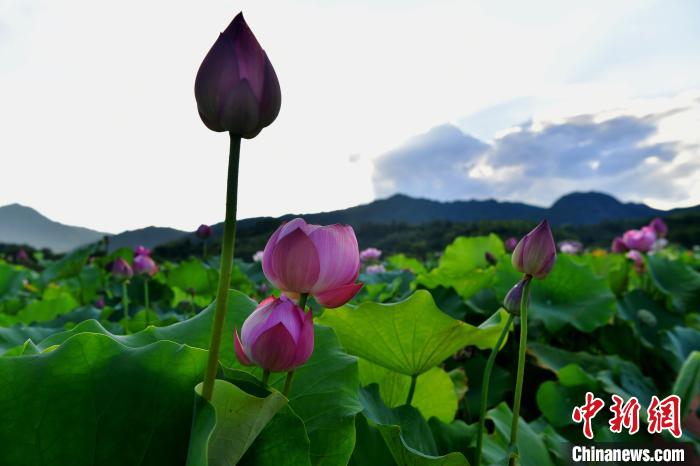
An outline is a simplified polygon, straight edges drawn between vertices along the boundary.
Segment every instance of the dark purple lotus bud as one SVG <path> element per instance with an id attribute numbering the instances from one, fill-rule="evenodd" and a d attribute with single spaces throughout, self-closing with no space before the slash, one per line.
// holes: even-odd
<path id="1" fill-rule="evenodd" d="M 649 225 L 655 232 L 658 237 L 665 237 L 668 232 L 668 227 L 662 219 L 657 217 L 652 220 Z"/>
<path id="2" fill-rule="evenodd" d="M 203 224 L 196 229 L 195 235 L 201 239 L 208 239 L 212 234 L 212 230 L 210 226 Z"/>
<path id="3" fill-rule="evenodd" d="M 133 271 L 131 267 L 127 261 L 119 256 L 114 262 L 111 269 L 111 273 L 114 278 L 121 281 L 125 280 L 129 280 L 133 275 Z"/>
<path id="4" fill-rule="evenodd" d="M 105 306 L 105 302 L 103 297 L 101 296 L 94 302 L 94 306 L 98 309 L 103 309 Z"/>
<path id="5" fill-rule="evenodd" d="M 518 242 L 518 240 L 514 237 L 509 237 L 505 242 L 505 248 L 508 252 L 512 252 L 515 248 Z"/>
<path id="6" fill-rule="evenodd" d="M 491 265 L 496 265 L 497 263 L 497 261 L 495 257 L 491 252 L 487 251 L 486 251 L 484 255 L 486 262 Z"/>
<path id="7" fill-rule="evenodd" d="M 20 248 L 15 257 L 17 263 L 25 263 L 25 264 L 29 262 L 29 256 L 25 250 L 26 249 Z"/>
<path id="8" fill-rule="evenodd" d="M 510 313 L 514 315 L 520 315 L 520 309 L 523 290 L 525 283 L 531 279 L 529 277 L 522 279 L 512 287 L 506 295 L 503 302 L 503 307 Z M 527 299 L 529 305 L 530 296 L 528 295 Z"/>
<path id="9" fill-rule="evenodd" d="M 611 247 L 611 251 L 614 253 L 623 253 L 627 251 L 628 251 L 628 249 L 625 243 L 621 237 L 616 237 L 613 241 Z"/>
<path id="10" fill-rule="evenodd" d="M 219 132 L 228 131 L 235 135 L 249 139 L 254 137 L 265 127 L 271 124 L 276 118 L 280 110 L 281 94 L 279 83 L 275 72 L 266 54 L 247 25 L 240 12 L 216 41 L 204 59 L 197 74 L 195 84 L 195 95 L 200 116 L 205 125 L 211 130 Z"/>
<path id="11" fill-rule="evenodd" d="M 543 220 L 537 227 L 520 240 L 513 252 L 512 257 L 512 264 L 519 272 L 533 276 L 539 279 L 544 279 L 550 272 L 554 264 L 556 257 L 556 248 L 550 227 L 547 220 Z"/>

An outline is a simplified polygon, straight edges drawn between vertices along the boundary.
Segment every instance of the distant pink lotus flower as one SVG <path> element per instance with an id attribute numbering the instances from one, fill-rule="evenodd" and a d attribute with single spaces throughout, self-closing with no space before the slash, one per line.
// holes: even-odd
<path id="1" fill-rule="evenodd" d="M 623 253 L 628 251 L 628 249 L 625 243 L 621 237 L 616 237 L 613 241 L 611 247 L 611 251 L 614 253 Z"/>
<path id="2" fill-rule="evenodd" d="M 381 273 L 385 273 L 386 271 L 384 265 L 380 264 L 374 264 L 366 267 L 365 272 L 370 275 L 380 274 Z"/>
<path id="3" fill-rule="evenodd" d="M 296 218 L 281 225 L 270 238 L 264 250 L 263 270 L 268 280 L 281 290 L 291 296 L 307 293 L 314 296 L 318 303 L 328 308 L 336 308 L 348 302 L 361 289 L 362 283 L 356 283 L 359 272 L 360 264 L 358 244 L 352 227 L 338 224 L 325 226 L 307 224 L 302 218 Z"/>
<path id="4" fill-rule="evenodd" d="M 360 252 L 360 260 L 364 262 L 366 261 L 379 260 L 382 254 L 382 251 L 378 249 L 373 247 L 369 247 Z"/>
<path id="5" fill-rule="evenodd" d="M 134 257 L 133 262 L 133 272 L 138 275 L 147 275 L 151 277 L 155 275 L 158 271 L 158 267 L 154 260 L 148 255 L 144 254 L 139 254 Z"/>
<path id="6" fill-rule="evenodd" d="M 237 328 L 234 333 L 235 353 L 242 365 L 256 365 L 267 371 L 274 372 L 289 372 L 304 364 L 312 354 L 314 347 L 314 333 L 312 317 L 312 312 L 305 312 L 285 295 L 279 298 L 269 297 L 263 301 L 243 323 L 239 337 Z"/>
<path id="7" fill-rule="evenodd" d="M 255 262 L 262 262 L 264 255 L 264 251 L 258 251 L 252 256 L 252 260 Z"/>
<path id="8" fill-rule="evenodd" d="M 583 245 L 581 242 L 573 240 L 566 240 L 562 241 L 558 244 L 560 253 L 571 254 L 578 254 L 583 251 Z"/>
<path id="9" fill-rule="evenodd" d="M 203 224 L 196 229 L 195 235 L 201 239 L 208 239 L 212 234 L 212 230 L 210 226 Z"/>
<path id="10" fill-rule="evenodd" d="M 554 265 L 556 258 L 556 247 L 550 227 L 547 220 L 543 220 L 539 225 L 521 239 L 514 250 L 511 259 L 513 267 L 520 272 L 534 277 L 540 279 L 544 279 L 549 273 Z"/>
<path id="11" fill-rule="evenodd" d="M 514 250 L 517 245 L 518 241 L 515 237 L 509 237 L 505 242 L 505 247 L 506 251 L 511 252 Z"/>
<path id="12" fill-rule="evenodd" d="M 101 295 L 96 301 L 95 299 L 94 306 L 98 309 L 103 309 L 105 306 L 105 302 L 103 297 Z"/>
<path id="13" fill-rule="evenodd" d="M 140 245 L 141 246 L 137 246 L 134 250 L 134 254 L 137 256 L 142 255 L 148 256 L 151 254 L 151 250 L 145 247 Z"/>
<path id="14" fill-rule="evenodd" d="M 656 239 L 656 234 L 653 228 L 646 226 L 638 230 L 629 230 L 623 234 L 622 240 L 627 248 L 631 250 L 636 250 L 642 252 L 648 252 L 652 247 Z"/>
<path id="15" fill-rule="evenodd" d="M 111 269 L 111 275 L 118 280 L 127 280 L 131 279 L 133 275 L 133 271 L 131 267 L 127 261 L 119 256 L 114 262 Z"/>
<path id="16" fill-rule="evenodd" d="M 668 228 L 666 224 L 662 219 L 657 217 L 652 220 L 649 225 L 654 231 L 658 237 L 662 238 L 665 237 L 668 232 Z"/>

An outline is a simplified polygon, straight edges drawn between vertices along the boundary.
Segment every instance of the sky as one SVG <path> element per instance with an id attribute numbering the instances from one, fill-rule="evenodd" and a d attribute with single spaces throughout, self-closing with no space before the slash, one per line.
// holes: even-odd
<path id="1" fill-rule="evenodd" d="M 54 220 L 111 233 L 153 225 L 189 229 L 223 220 L 228 136 L 208 130 L 198 117 L 193 89 L 197 68 L 219 34 L 240 10 L 274 65 L 282 88 L 282 109 L 276 121 L 253 139 L 243 141 L 237 217 L 317 212 L 348 207 L 400 192 L 438 200 L 495 198 L 547 206 L 567 192 L 596 190 L 663 209 L 700 203 L 700 1 L 478 1 L 414 0 L 178 1 L 0 0 L 0 205 L 18 202 L 36 209 Z"/>

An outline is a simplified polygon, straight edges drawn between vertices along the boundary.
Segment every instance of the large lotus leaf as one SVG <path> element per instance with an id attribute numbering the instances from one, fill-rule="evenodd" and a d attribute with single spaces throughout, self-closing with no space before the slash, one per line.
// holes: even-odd
<path id="1" fill-rule="evenodd" d="M 364 408 L 363 415 L 367 422 L 368 427 L 377 429 L 381 435 L 396 464 L 400 466 L 468 466 L 468 462 L 460 452 L 453 452 L 442 456 L 438 454 L 437 446 L 427 423 L 415 408 L 406 405 L 391 409 L 383 404 L 377 385 L 371 385 L 361 390 L 361 398 Z M 366 452 L 358 451 L 356 455 L 371 459 L 372 455 Z M 363 450 L 372 446 L 358 444 L 358 450 Z M 385 464 L 371 461 L 365 464 L 373 465 Z"/>
<path id="2" fill-rule="evenodd" d="M 506 464 L 509 453 L 508 447 L 511 427 L 512 413 L 505 402 L 487 412 L 487 418 L 493 421 L 495 429 L 492 435 L 485 436 L 484 440 L 483 459 L 486 464 Z M 524 466 L 555 466 L 543 438 L 526 422 L 521 417 L 519 421 L 517 447 L 519 455 L 519 465 Z"/>
<path id="3" fill-rule="evenodd" d="M 466 373 L 468 385 L 468 390 L 465 395 L 464 400 L 466 407 L 467 421 L 472 422 L 478 421 L 478 415 L 481 403 L 482 379 L 487 360 L 486 356 L 479 354 L 475 354 L 474 356 L 466 360 L 463 365 Z M 507 397 L 507 395 L 513 391 L 514 383 L 514 374 L 513 374 L 496 363 L 493 368 L 490 380 L 489 392 L 487 398 L 487 408 L 495 406 Z"/>
<path id="4" fill-rule="evenodd" d="M 557 258 L 555 265 L 550 274 L 543 280 L 533 280 L 531 291 L 530 318 L 542 321 L 548 331 L 555 332 L 569 324 L 582 331 L 588 333 L 609 322 L 615 313 L 615 299 L 605 278 L 596 275 L 590 265 L 569 255 L 561 254 Z M 498 265 L 496 285 L 498 298 L 502 299 L 510 288 L 519 280 L 519 276 L 510 265 L 502 262 Z"/>
<path id="5" fill-rule="evenodd" d="M 433 435 L 439 454 L 443 455 L 452 452 L 461 452 L 467 458 L 473 457 L 478 427 L 476 423 L 469 425 L 460 420 L 456 420 L 448 424 L 442 422 L 436 418 L 430 418 L 428 423 Z"/>
<path id="6" fill-rule="evenodd" d="M 0 324 L 7 326 L 19 323 L 23 324 L 40 323 L 54 320 L 59 316 L 68 312 L 79 306 L 79 304 L 71 294 L 64 289 L 59 293 L 51 293 L 43 299 L 30 302 L 26 307 L 13 316 L 9 315 L 0 315 Z"/>
<path id="7" fill-rule="evenodd" d="M 389 266 L 394 269 L 405 270 L 409 270 L 415 274 L 421 274 L 426 273 L 426 269 L 422 262 L 417 259 L 409 257 L 402 253 L 390 256 L 387 260 Z"/>
<path id="8" fill-rule="evenodd" d="M 618 300 L 618 315 L 624 319 L 632 323 L 635 332 L 639 335 L 640 339 L 646 346 L 651 348 L 658 347 L 660 341 L 661 331 L 673 328 L 675 326 L 682 325 L 683 321 L 679 315 L 668 311 L 646 293 L 642 290 L 636 289 L 628 293 Z"/>
<path id="9" fill-rule="evenodd" d="M 680 369 L 673 387 L 672 392 L 680 397 L 682 405 L 681 413 L 684 414 L 690 405 L 691 401 L 694 400 L 696 396 L 700 394 L 700 351 L 693 351 L 689 356 Z"/>
<path id="10" fill-rule="evenodd" d="M 688 265 L 676 260 L 671 260 L 657 254 L 648 256 L 647 261 L 650 275 L 653 281 L 660 290 L 668 296 L 671 301 L 673 308 L 681 312 L 696 312 L 700 311 L 700 274 L 694 270 Z"/>
<path id="11" fill-rule="evenodd" d="M 102 465 L 107 466 L 140 465 L 167 466 L 184 464 L 192 416 L 193 401 L 192 390 L 203 374 L 207 356 L 205 351 L 165 341 L 139 348 L 129 348 L 105 335 L 87 333 L 74 336 L 55 349 L 38 355 L 0 359 L 0 445 L 0 464 L 7 466 L 60 465 L 83 466 Z"/>
<path id="12" fill-rule="evenodd" d="M 76 250 L 47 266 L 41 274 L 41 281 L 45 284 L 67 278 L 78 276 L 87 262 L 89 257 L 97 251 L 97 243 Z"/>
<path id="13" fill-rule="evenodd" d="M 560 382 L 544 381 L 537 390 L 536 399 L 538 407 L 547 420 L 556 427 L 561 427 L 573 424 L 570 411 L 584 398 L 587 391 L 596 392 L 598 383 L 595 378 L 589 375 L 579 366 L 575 364 L 571 364 L 560 369 L 557 374 Z"/>
<path id="14" fill-rule="evenodd" d="M 311 466 L 310 455 L 310 442 L 303 422 L 295 412 L 287 405 L 276 414 L 259 435 L 255 441 L 248 449 L 239 463 L 240 466 L 280 466 L 284 465 L 305 466 Z"/>
<path id="15" fill-rule="evenodd" d="M 181 263 L 169 271 L 167 275 L 167 281 L 170 286 L 177 288 L 189 295 L 193 294 L 200 297 L 210 297 L 215 295 L 218 284 L 218 271 L 206 266 L 200 261 L 193 259 Z"/>
<path id="16" fill-rule="evenodd" d="M 196 396 L 193 423 L 186 466 L 235 466 L 259 434 L 273 417 L 287 402 L 286 398 L 275 390 L 263 398 L 249 394 L 236 386 L 224 380 L 216 380 L 213 395 L 210 402 L 201 397 L 202 382 L 195 387 Z"/>
<path id="17" fill-rule="evenodd" d="M 418 409 L 425 419 L 435 417 L 444 422 L 450 423 L 454 418 L 457 408 L 457 395 L 450 375 L 439 367 L 435 367 L 418 376 L 414 394 L 411 405 Z M 410 387 L 411 377 L 382 367 L 360 358 L 359 363 L 359 371 L 360 383 L 364 386 L 374 383 L 378 384 L 382 399 L 387 406 L 393 408 L 405 404 Z"/>
<path id="18" fill-rule="evenodd" d="M 48 328 L 37 326 L 28 326 L 19 324 L 11 327 L 0 327 L 0 355 L 11 348 L 21 345 L 29 339 L 35 342 L 41 341 L 50 335 L 59 331 L 59 329 L 53 328 Z"/>
<path id="19" fill-rule="evenodd" d="M 297 370 L 289 397 L 291 408 L 304 420 L 311 443 L 311 455 L 313 465 L 335 465 L 346 464 L 352 452 L 354 443 L 354 415 L 361 410 L 357 393 L 359 386 L 356 358 L 343 352 L 333 330 L 316 326 L 315 331 L 315 343 L 314 352 L 308 363 Z M 165 327 L 151 327 L 135 334 L 113 337 L 124 345 L 138 347 L 163 339 L 205 349 L 209 347 L 211 324 L 215 307 L 215 302 L 198 315 L 186 321 Z M 257 369 L 241 366 L 236 360 L 232 336 L 235 327 L 241 328 L 243 321 L 256 308 L 256 303 L 246 296 L 230 289 L 220 357 L 223 366 L 239 368 L 260 377 L 262 373 Z M 39 346 L 45 348 L 58 344 L 76 333 L 87 332 L 108 333 L 96 320 L 79 323 L 73 330 L 54 335 L 41 342 Z M 270 379 L 271 385 L 281 391 L 284 384 L 284 374 L 273 374 Z"/>
<path id="20" fill-rule="evenodd" d="M 641 400 L 648 400 L 653 395 L 658 393 L 653 381 L 644 375 L 638 366 L 617 356 L 602 356 L 594 355 L 584 352 L 571 352 L 539 343 L 528 343 L 528 351 L 535 359 L 536 364 L 559 375 L 566 366 L 575 365 L 585 369 L 586 373 L 595 378 L 606 392 L 610 394 L 616 394 L 625 399 L 634 396 Z M 570 373 L 561 377 L 572 377 Z M 568 386 L 573 386 L 575 382 L 569 382 Z M 566 369 L 571 372 L 571 367 Z"/>
<path id="21" fill-rule="evenodd" d="M 0 262 L 0 298 L 4 298 L 15 294 L 21 289 L 23 280 L 27 275 L 27 271 L 17 266 L 13 266 L 6 263 Z"/>
<path id="22" fill-rule="evenodd" d="M 483 349 L 491 348 L 495 343 L 507 319 L 507 311 L 499 311 L 478 328 L 449 317 L 437 307 L 430 293 L 425 290 L 418 290 L 405 300 L 397 303 L 389 304 L 382 304 L 367 302 L 355 307 L 347 305 L 341 308 L 327 311 L 318 319 L 321 324 L 333 327 L 347 351 L 393 371 L 408 375 L 418 375 L 429 370 L 463 347 L 473 345 Z"/>
<path id="23" fill-rule="evenodd" d="M 428 288 L 434 288 L 440 286 L 453 287 L 464 299 L 468 299 L 481 289 L 490 285 L 494 278 L 494 271 L 485 258 L 485 253 L 489 252 L 503 262 L 507 261 L 502 257 L 506 253 L 502 242 L 496 235 L 492 234 L 488 236 L 472 237 L 458 237 L 446 248 L 439 261 L 439 265 L 428 273 L 421 274 L 417 279 L 417 283 Z"/>
<path id="24" fill-rule="evenodd" d="M 667 352 L 667 360 L 674 369 L 679 370 L 682 365 L 693 351 L 700 349 L 700 331 L 693 328 L 677 326 L 670 330 L 664 331 L 661 340 L 662 346 Z"/>

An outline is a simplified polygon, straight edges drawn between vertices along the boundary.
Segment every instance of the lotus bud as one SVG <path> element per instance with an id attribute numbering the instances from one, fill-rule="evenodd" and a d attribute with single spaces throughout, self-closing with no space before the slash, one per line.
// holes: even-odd
<path id="1" fill-rule="evenodd" d="M 379 260 L 382 254 L 382 251 L 378 249 L 373 247 L 369 247 L 360 252 L 360 260 L 364 262 L 369 261 L 375 260 Z"/>
<path id="2" fill-rule="evenodd" d="M 554 242 L 551 230 L 547 220 L 543 220 L 539 225 L 520 240 L 514 250 L 512 256 L 512 264 L 516 270 L 522 273 L 533 276 L 539 279 L 543 279 L 549 274 L 556 260 L 556 246 Z"/>
<path id="3" fill-rule="evenodd" d="M 111 269 L 111 273 L 114 278 L 121 281 L 127 280 L 131 279 L 133 275 L 133 271 L 131 267 L 127 261 L 120 257 L 113 262 Z"/>
<path id="4" fill-rule="evenodd" d="M 613 241 L 611 247 L 611 251 L 614 253 L 624 253 L 628 251 L 628 249 L 625 243 L 621 237 L 616 237 Z"/>
<path id="5" fill-rule="evenodd" d="M 494 266 L 497 264 L 497 260 L 493 254 L 491 252 L 487 251 L 486 251 L 484 255 L 484 257 L 487 263 Z"/>
<path id="6" fill-rule="evenodd" d="M 212 230 L 210 226 L 203 224 L 197 228 L 197 229 L 195 233 L 197 237 L 204 240 L 209 238 L 212 234 Z"/>
<path id="7" fill-rule="evenodd" d="M 289 222 L 283 223 L 270 237 L 264 250 L 263 271 L 268 280 L 282 291 L 291 296 L 296 296 L 304 293 L 313 295 L 317 302 L 327 308 L 336 308 L 348 302 L 361 289 L 362 283 L 356 283 L 359 273 L 360 264 L 358 244 L 352 227 L 338 224 L 325 226 L 307 224 L 303 219 L 297 218 Z"/>
<path id="8" fill-rule="evenodd" d="M 141 255 L 150 256 L 151 252 L 151 250 L 143 246 L 139 246 L 134 249 L 134 254 L 137 256 Z"/>
<path id="9" fill-rule="evenodd" d="M 95 308 L 99 309 L 103 309 L 105 306 L 105 302 L 103 297 L 101 295 L 94 303 Z"/>
<path id="10" fill-rule="evenodd" d="M 527 277 L 517 282 L 508 292 L 505 297 L 503 303 L 503 307 L 511 314 L 516 316 L 520 315 L 520 311 L 522 295 L 525 284 L 531 279 Z M 528 304 L 531 296 L 527 296 L 527 300 Z"/>
<path id="11" fill-rule="evenodd" d="M 649 225 L 654 231 L 658 237 L 662 238 L 666 236 L 668 232 L 668 228 L 666 224 L 662 219 L 657 217 L 652 220 Z"/>
<path id="12" fill-rule="evenodd" d="M 657 238 L 654 229 L 649 226 L 645 226 L 638 230 L 629 230 L 623 234 L 622 239 L 626 247 L 631 250 L 636 250 L 642 252 L 648 252 L 652 247 Z"/>
<path id="13" fill-rule="evenodd" d="M 138 275 L 147 275 L 151 277 L 155 275 L 158 271 L 158 267 L 154 260 L 150 256 L 143 254 L 135 256 L 133 263 L 133 272 Z"/>
<path id="14" fill-rule="evenodd" d="M 513 252 L 513 251 L 517 245 L 518 241 L 515 237 L 509 237 L 505 242 L 505 248 L 507 252 Z"/>
<path id="15" fill-rule="evenodd" d="M 28 263 L 30 260 L 29 256 L 24 248 L 20 248 L 18 252 L 16 254 L 15 259 L 17 263 Z"/>
<path id="16" fill-rule="evenodd" d="M 254 137 L 265 127 L 271 124 L 276 118 L 280 110 L 281 94 L 279 83 L 275 72 L 266 54 L 247 25 L 240 12 L 216 41 L 201 64 L 195 80 L 195 95 L 200 116 L 205 125 L 211 130 L 220 132 L 227 131 L 235 135 L 249 139 Z"/>
<path id="17" fill-rule="evenodd" d="M 314 346 L 314 332 L 311 312 L 305 312 L 290 299 L 283 295 L 279 298 L 269 297 L 263 301 L 243 323 L 239 337 L 237 328 L 234 333 L 235 353 L 242 365 L 256 365 L 267 371 L 274 372 L 289 372 L 304 364 L 312 354 Z"/>

